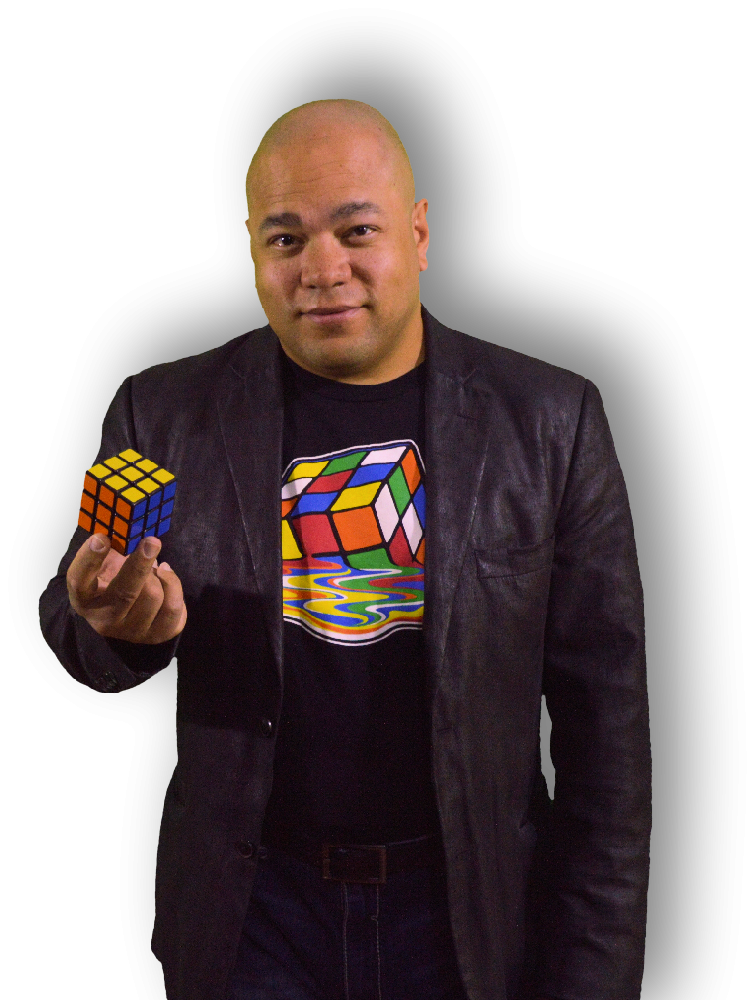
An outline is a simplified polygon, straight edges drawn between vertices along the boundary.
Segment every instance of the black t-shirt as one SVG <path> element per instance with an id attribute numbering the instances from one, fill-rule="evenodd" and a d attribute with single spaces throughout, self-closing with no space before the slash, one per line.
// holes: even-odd
<path id="1" fill-rule="evenodd" d="M 284 642 L 284 696 L 276 750 L 273 786 L 265 823 L 267 833 L 278 825 L 306 836 L 352 843 L 375 843 L 406 839 L 438 830 L 431 772 L 429 701 L 422 635 L 425 504 L 422 457 L 424 438 L 424 365 L 392 381 L 375 385 L 351 385 L 315 376 L 284 357 L 285 411 L 282 477 Z"/>

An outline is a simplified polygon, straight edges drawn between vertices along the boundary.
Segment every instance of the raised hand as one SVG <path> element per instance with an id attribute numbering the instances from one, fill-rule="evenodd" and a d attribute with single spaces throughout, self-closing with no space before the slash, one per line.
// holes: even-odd
<path id="1" fill-rule="evenodd" d="M 160 540 L 153 537 L 145 538 L 131 555 L 124 557 L 112 549 L 108 537 L 96 533 L 83 543 L 70 566 L 66 578 L 71 606 L 102 636 L 127 640 L 134 643 L 155 644 L 167 641 L 181 632 L 185 625 L 187 614 L 181 583 L 176 573 L 164 562 L 157 566 L 156 558 L 161 548 Z"/>

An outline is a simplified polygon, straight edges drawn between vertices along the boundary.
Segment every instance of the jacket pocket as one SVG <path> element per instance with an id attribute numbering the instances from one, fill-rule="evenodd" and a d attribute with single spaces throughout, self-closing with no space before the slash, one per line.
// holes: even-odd
<path id="1" fill-rule="evenodd" d="M 541 542 L 526 546 L 513 548 L 496 547 L 487 549 L 474 549 L 479 579 L 513 577 L 551 568 L 554 549 L 554 535 Z"/>

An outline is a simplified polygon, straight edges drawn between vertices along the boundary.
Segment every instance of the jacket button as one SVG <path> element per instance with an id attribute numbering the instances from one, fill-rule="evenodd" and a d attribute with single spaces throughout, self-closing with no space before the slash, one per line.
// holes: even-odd
<path id="1" fill-rule="evenodd" d="M 259 723 L 261 734 L 265 736 L 272 736 L 274 728 L 272 720 L 266 718 L 262 718 Z"/>
<path id="2" fill-rule="evenodd" d="M 253 858 L 257 850 L 255 845 L 248 841 L 241 841 L 236 846 L 239 854 L 245 859 L 249 859 Z"/>

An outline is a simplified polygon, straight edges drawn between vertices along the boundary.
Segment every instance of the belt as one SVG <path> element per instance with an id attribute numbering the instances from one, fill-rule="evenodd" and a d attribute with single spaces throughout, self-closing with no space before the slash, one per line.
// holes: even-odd
<path id="1" fill-rule="evenodd" d="M 324 843 L 303 839 L 290 833 L 276 830 L 273 837 L 265 840 L 265 846 L 276 848 L 310 865 L 320 871 L 323 879 L 352 883 L 375 884 L 384 884 L 388 876 L 407 873 L 423 868 L 441 868 L 444 862 L 441 839 L 438 833 L 407 841 L 377 845 L 360 845 Z"/>

